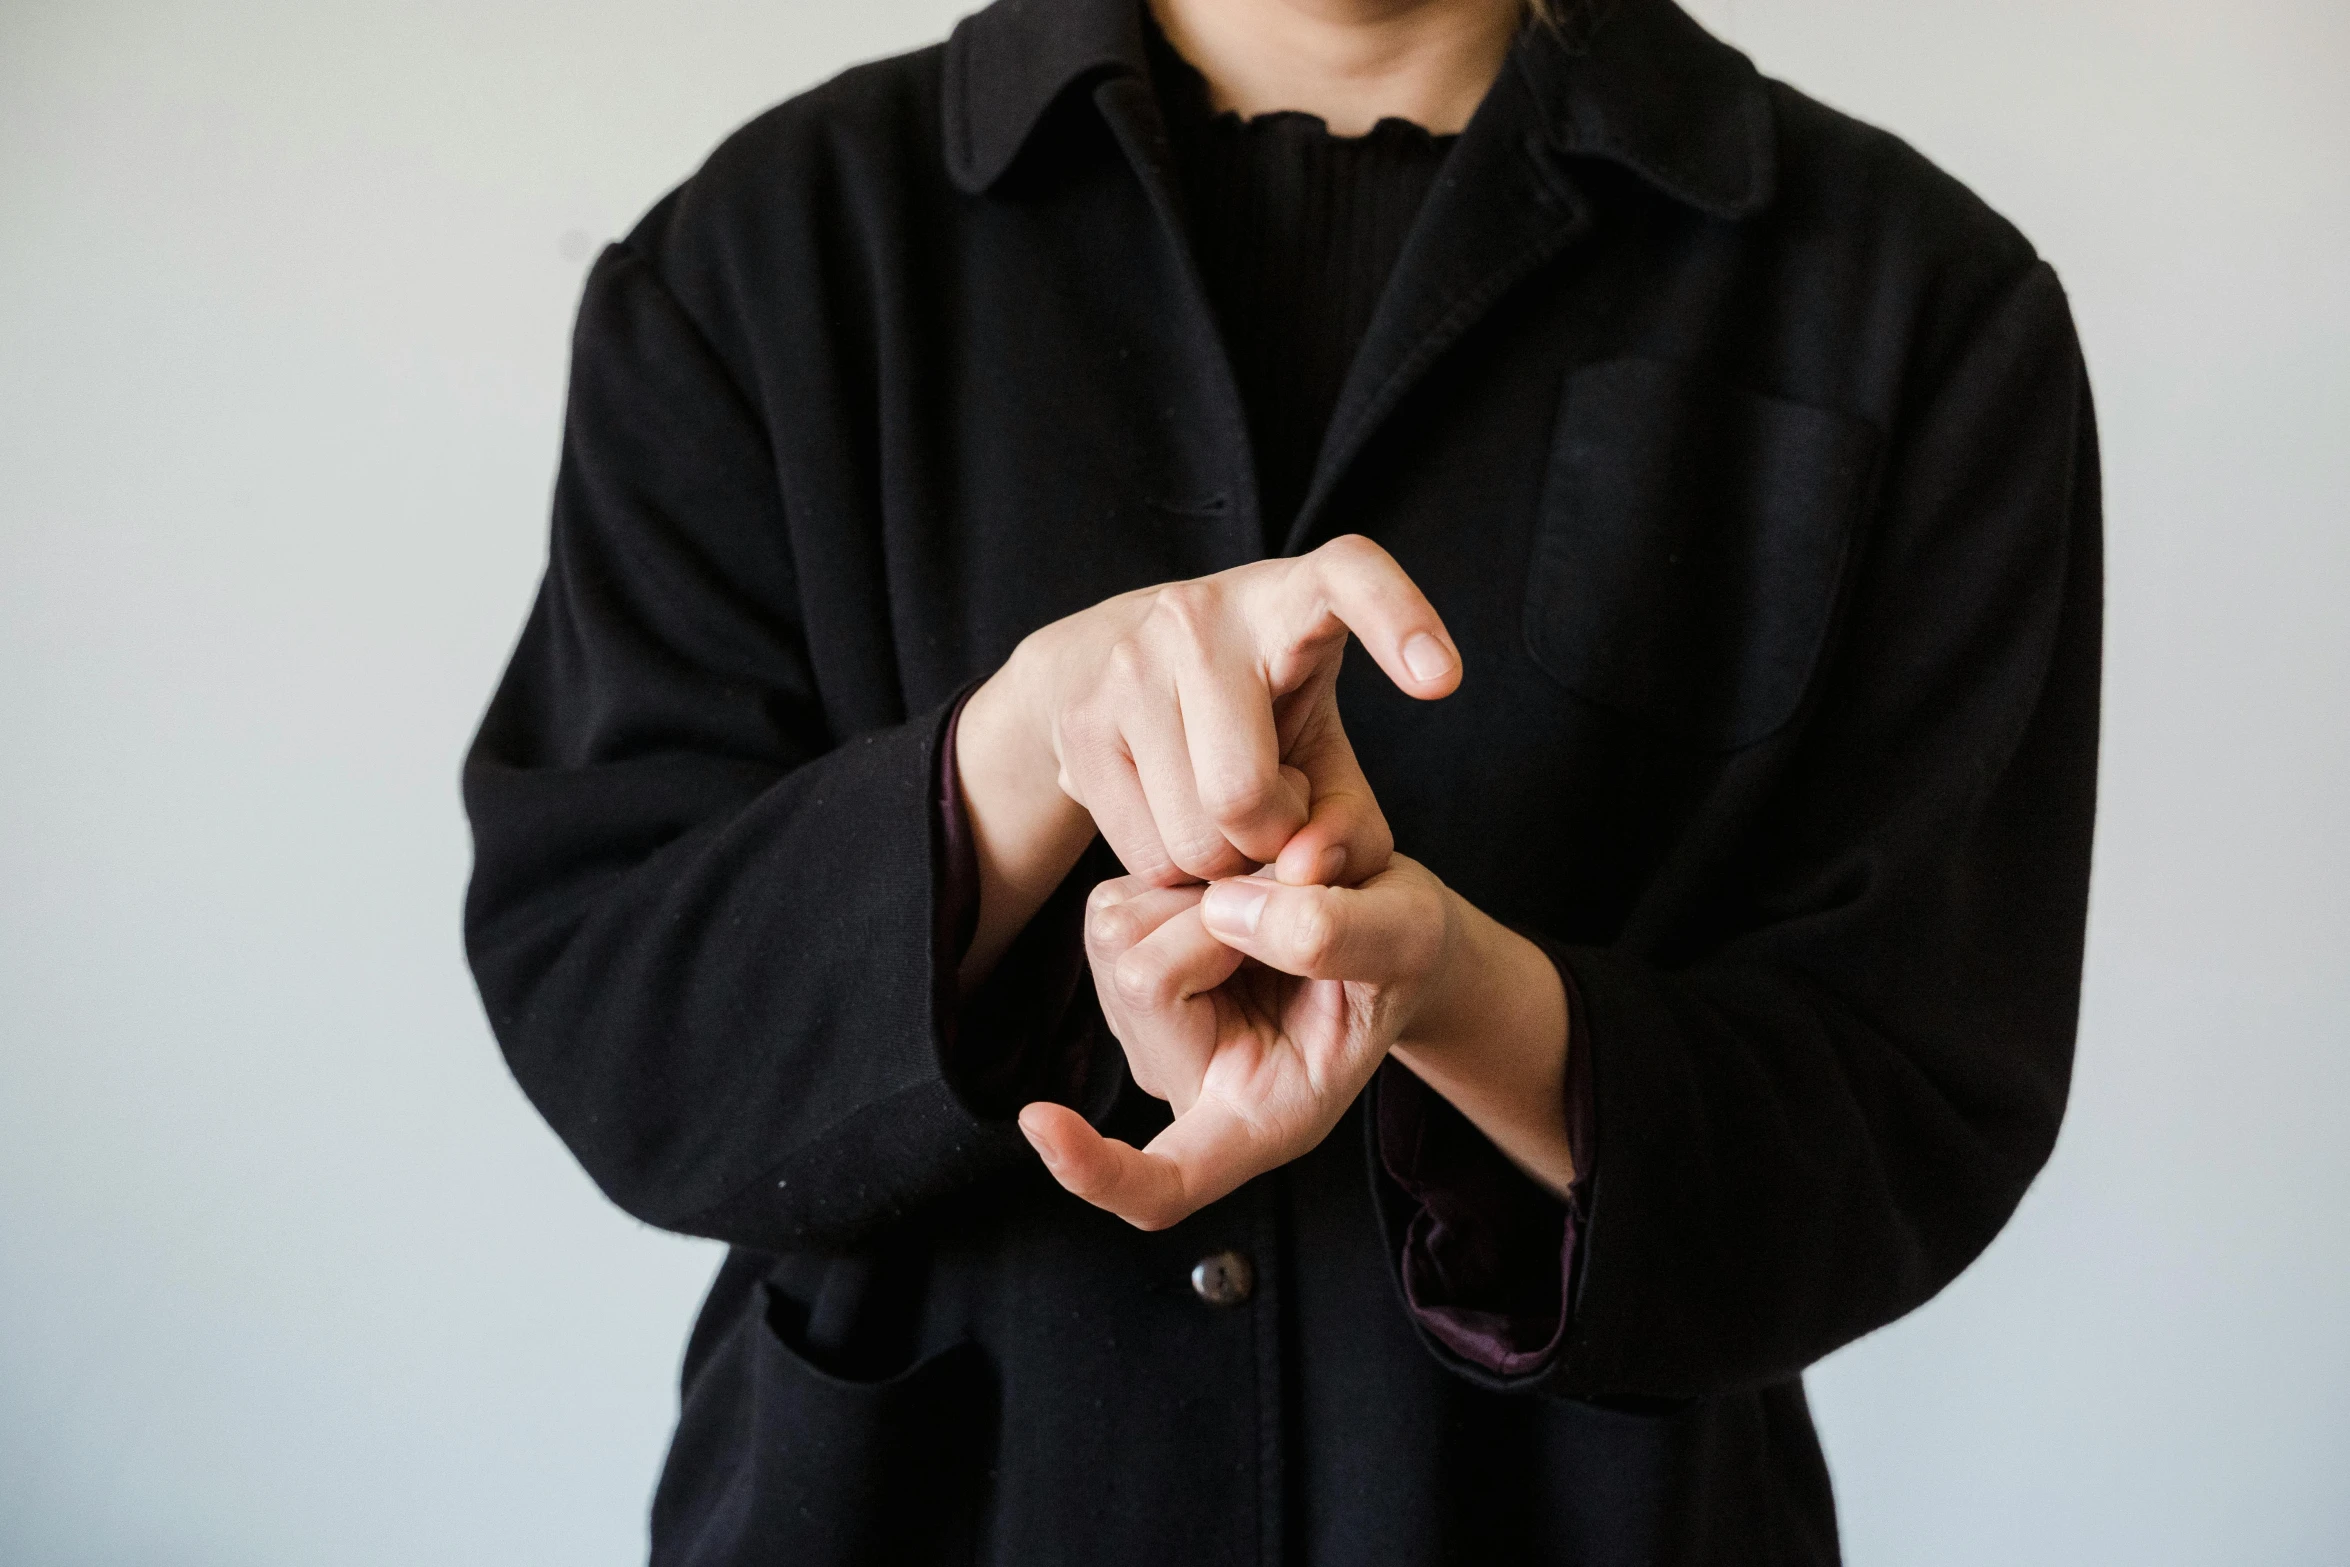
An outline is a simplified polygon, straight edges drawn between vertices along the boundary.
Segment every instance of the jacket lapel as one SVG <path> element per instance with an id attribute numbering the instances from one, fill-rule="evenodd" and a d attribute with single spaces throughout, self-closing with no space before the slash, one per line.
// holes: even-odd
<path id="1" fill-rule="evenodd" d="M 1309 490 L 1283 544 L 1284 554 L 1297 554 L 1323 525 L 1331 493 L 1361 449 L 1415 382 L 1514 285 L 1558 254 L 1589 225 L 1588 209 L 1542 143 L 1539 112 L 1524 74 L 1506 66 L 1459 139 L 1420 211 L 1355 356 L 1327 431 Z"/>
<path id="2" fill-rule="evenodd" d="M 1192 345 L 1192 365 L 1207 383 L 1200 426 L 1216 444 L 1217 464 L 1228 472 L 1229 504 L 1214 530 L 1223 564 L 1237 565 L 1261 556 L 1263 533 L 1255 460 L 1238 383 L 1187 231 L 1171 140 L 1147 75 L 1120 74 L 1107 77 L 1095 90 L 1095 102 L 1146 191 L 1159 225 L 1158 241 L 1171 247 L 1184 285 L 1174 307 L 1183 313 L 1186 340 Z"/>

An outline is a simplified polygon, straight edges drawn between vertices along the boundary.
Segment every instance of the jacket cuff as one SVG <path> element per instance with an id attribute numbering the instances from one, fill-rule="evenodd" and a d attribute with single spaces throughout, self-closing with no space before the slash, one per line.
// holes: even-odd
<path id="1" fill-rule="evenodd" d="M 1401 1065 L 1386 1063 L 1376 1081 L 1372 1128 L 1380 1168 L 1394 1187 L 1386 1202 L 1404 1300 L 1423 1336 L 1470 1367 L 1500 1379 L 1538 1378 L 1555 1362 L 1572 1314 L 1578 1245 L 1586 1227 L 1581 1195 L 1588 1189 L 1593 1117 L 1589 1054 L 1576 985 L 1555 947 L 1527 932 L 1559 969 L 1568 1007 L 1567 1137 L 1577 1179 L 1564 1203 L 1511 1164 L 1466 1118 Z"/>

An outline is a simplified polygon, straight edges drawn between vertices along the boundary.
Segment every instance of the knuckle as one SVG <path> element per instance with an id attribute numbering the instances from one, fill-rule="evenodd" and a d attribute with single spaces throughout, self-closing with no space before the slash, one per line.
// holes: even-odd
<path id="1" fill-rule="evenodd" d="M 1155 840 L 1146 845 L 1136 844 L 1130 834 L 1105 832 L 1111 848 L 1137 888 L 1145 890 L 1159 890 L 1186 879 L 1168 863 Z"/>
<path id="2" fill-rule="evenodd" d="M 1124 879 L 1136 890 L 1156 889 L 1178 884 L 1187 878 L 1171 864 L 1164 846 L 1150 823 L 1128 819 L 1122 814 L 1109 819 L 1096 816 L 1104 836 L 1127 874 Z"/>
<path id="3" fill-rule="evenodd" d="M 1209 880 L 1230 866 L 1234 852 L 1231 846 L 1220 834 L 1203 832 L 1184 836 L 1167 844 L 1169 856 L 1188 879 Z"/>
<path id="4" fill-rule="evenodd" d="M 1290 919 L 1285 946 L 1301 968 L 1311 972 L 1320 970 L 1336 955 L 1342 936 L 1342 920 L 1333 901 L 1326 897 L 1312 896 L 1298 900 L 1298 907 Z"/>
<path id="5" fill-rule="evenodd" d="M 1124 879 L 1140 894 L 1164 885 L 1164 873 L 1168 862 L 1166 851 L 1145 811 L 1122 800 L 1113 800 L 1111 809 L 1095 811 L 1098 831 L 1125 873 Z"/>
<path id="6" fill-rule="evenodd" d="M 1316 553 L 1322 557 L 1324 564 L 1344 570 L 1360 571 L 1377 569 L 1384 565 L 1393 565 L 1392 557 L 1378 544 L 1362 534 L 1344 534 L 1326 541 Z"/>
<path id="7" fill-rule="evenodd" d="M 1279 775 L 1235 766 L 1199 780 L 1202 803 L 1219 822 L 1227 825 L 1254 820 L 1277 802 Z"/>
<path id="8" fill-rule="evenodd" d="M 1103 669 L 1104 683 L 1114 690 L 1125 693 L 1146 685 L 1151 662 L 1150 654 L 1134 636 L 1124 636 L 1113 643 L 1104 658 Z"/>
<path id="9" fill-rule="evenodd" d="M 1152 617 L 1164 633 L 1171 634 L 1181 642 L 1196 646 L 1209 640 L 1210 624 L 1217 615 L 1218 593 L 1206 584 L 1195 580 L 1167 585 L 1161 589 L 1153 602 Z"/>
<path id="10" fill-rule="evenodd" d="M 1112 982 L 1122 1002 L 1136 1011 L 1149 1011 L 1157 1008 L 1166 983 L 1164 967 L 1145 954 L 1130 951 L 1119 959 L 1112 970 Z"/>
<path id="11" fill-rule="evenodd" d="M 1122 952 L 1134 944 L 1134 920 L 1132 915 L 1121 903 L 1107 906 L 1097 905 L 1089 910 L 1085 923 L 1085 933 L 1088 944 L 1100 955 L 1109 956 Z"/>

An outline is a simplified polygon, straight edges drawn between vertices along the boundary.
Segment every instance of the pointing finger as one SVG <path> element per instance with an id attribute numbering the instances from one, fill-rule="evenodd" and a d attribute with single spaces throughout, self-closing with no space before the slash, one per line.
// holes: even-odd
<path id="1" fill-rule="evenodd" d="M 1329 541 L 1296 562 L 1295 569 L 1277 578 L 1260 641 L 1275 664 L 1302 656 L 1301 663 L 1318 657 L 1334 631 L 1350 630 L 1397 687 L 1415 698 L 1430 700 L 1448 695 L 1458 687 L 1463 668 L 1457 647 L 1432 604 L 1387 551 L 1361 535 L 1346 535 Z M 1276 670 L 1277 689 L 1286 689 L 1302 680 L 1302 669 Z"/>

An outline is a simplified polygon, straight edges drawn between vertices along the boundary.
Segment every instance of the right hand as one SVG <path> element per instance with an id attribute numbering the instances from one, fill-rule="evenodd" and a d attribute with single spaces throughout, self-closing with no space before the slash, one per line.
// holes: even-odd
<path id="1" fill-rule="evenodd" d="M 1263 560 L 1210 576 L 1123 594 L 1032 633 L 966 705 L 960 726 L 959 763 L 982 846 L 1002 840 L 992 823 L 1034 815 L 1036 803 L 1002 798 L 1052 786 L 1087 814 L 1131 874 L 1159 887 L 1214 880 L 1270 863 L 1283 883 L 1353 884 L 1381 872 L 1392 854 L 1392 838 L 1339 722 L 1334 687 L 1350 630 L 1399 689 L 1420 700 L 1448 696 L 1462 677 L 1459 655 L 1434 608 L 1387 552 L 1361 536 L 1346 536 L 1299 557 Z"/>

